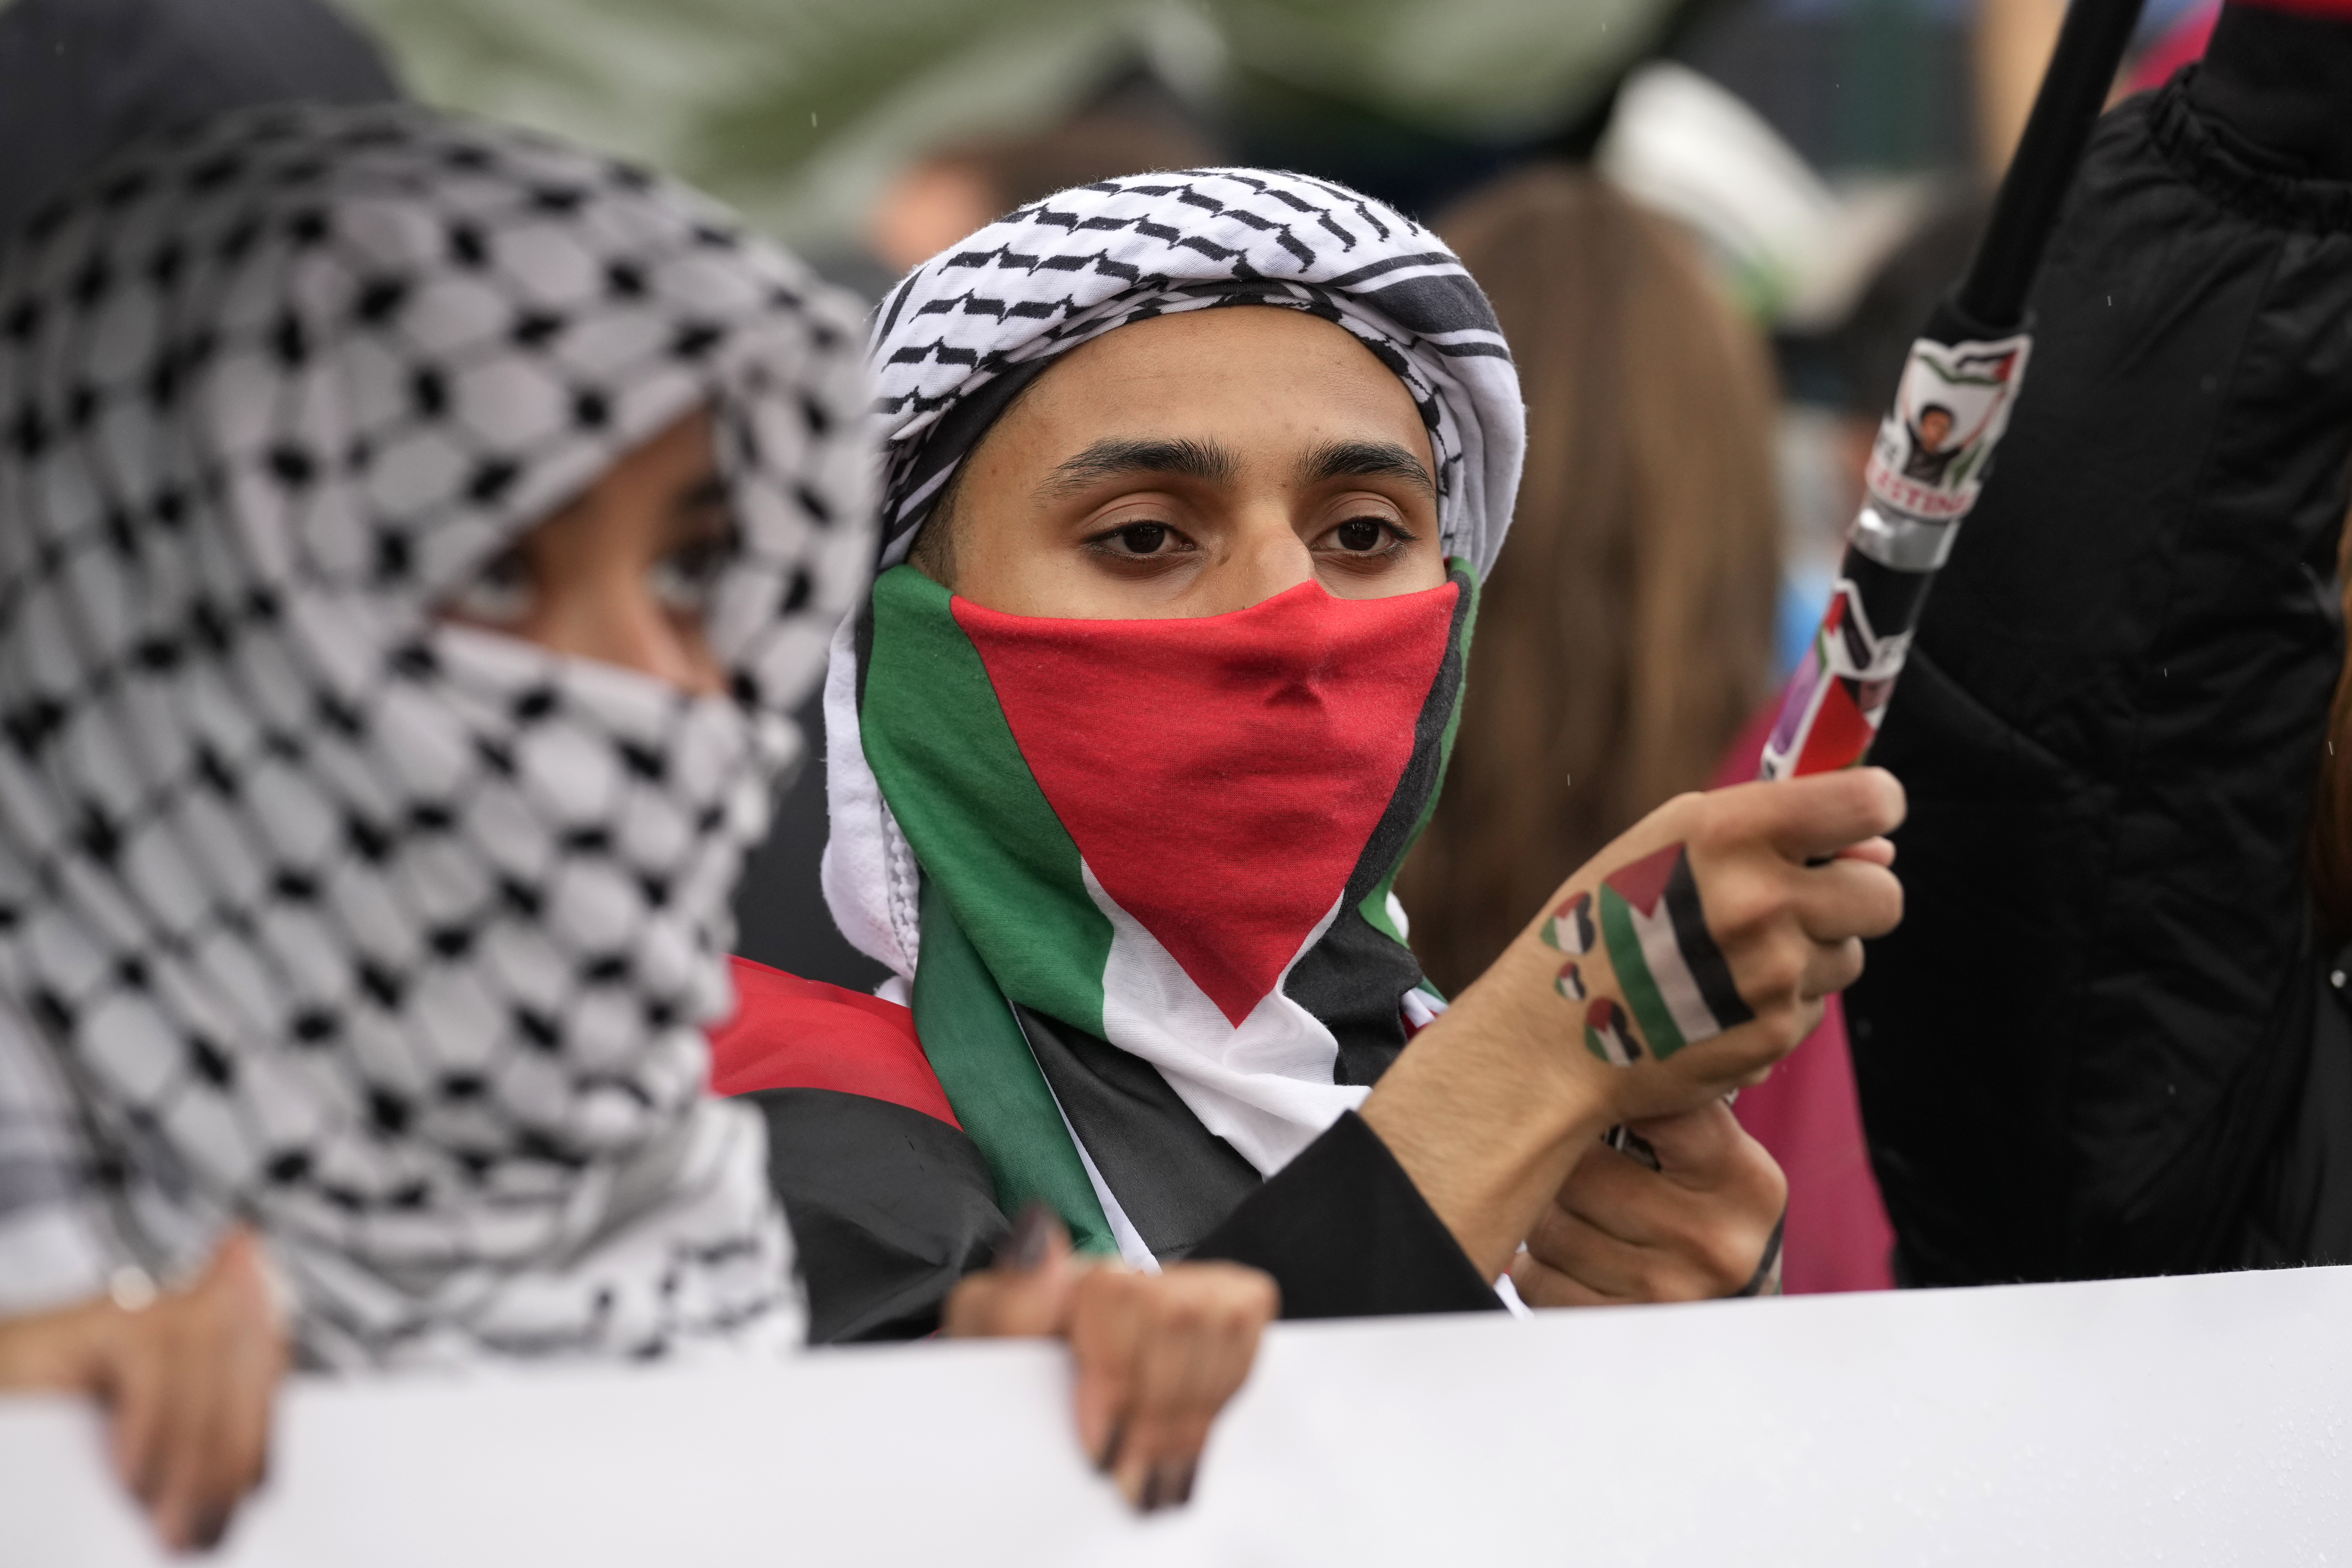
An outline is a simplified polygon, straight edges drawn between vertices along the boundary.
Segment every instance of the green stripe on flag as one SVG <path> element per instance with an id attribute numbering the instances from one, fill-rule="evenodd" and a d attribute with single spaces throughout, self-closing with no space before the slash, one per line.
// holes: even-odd
<path id="1" fill-rule="evenodd" d="M 864 748 L 890 809 L 930 881 L 940 884 L 954 916 L 1004 996 L 1102 1037 L 1104 973 L 1113 941 L 1113 928 L 1086 891 L 1079 850 L 1052 809 L 1018 749 L 979 653 L 953 617 L 949 591 L 908 565 L 882 574 L 873 590 L 874 631 L 861 711 Z"/>
<path id="2" fill-rule="evenodd" d="M 1433 789 L 1398 858 L 1358 908 L 1373 928 L 1410 949 L 1411 943 L 1405 934 L 1396 930 L 1387 904 L 1402 865 L 1434 815 L 1458 730 L 1466 694 L 1468 657 L 1476 617 L 1479 584 L 1472 565 L 1465 558 L 1448 558 L 1448 574 L 1460 574 L 1467 605 L 1461 616 L 1455 647 L 1462 663 L 1462 690 L 1457 693 L 1441 738 L 1438 774 L 1440 788 Z M 1424 980 L 1421 988 L 1444 999 L 1433 984 Z"/>
<path id="3" fill-rule="evenodd" d="M 1622 895 L 1604 882 L 1600 896 L 1601 928 L 1620 988 L 1639 1024 L 1644 1047 L 1653 1057 L 1662 1060 L 1682 1048 L 1685 1041 L 1651 972 L 1638 933 L 1633 925 L 1632 906 Z"/>
<path id="4" fill-rule="evenodd" d="M 1033 1201 L 1043 1201 L 1064 1219 L 1078 1249 L 1116 1256 L 1119 1248 L 1055 1100 L 1011 1009 L 949 908 L 936 883 L 926 878 L 920 895 L 921 944 L 912 1005 L 920 1043 L 954 1110 L 990 1166 L 1001 1209 L 1013 1216 Z"/>

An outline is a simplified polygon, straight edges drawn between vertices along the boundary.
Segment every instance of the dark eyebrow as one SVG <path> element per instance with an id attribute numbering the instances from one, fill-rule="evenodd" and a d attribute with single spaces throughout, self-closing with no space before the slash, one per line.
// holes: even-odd
<path id="1" fill-rule="evenodd" d="M 1433 498 L 1436 492 L 1433 478 L 1425 465 L 1404 447 L 1386 442 L 1347 441 L 1328 443 L 1309 453 L 1302 464 L 1301 483 L 1310 486 L 1339 478 L 1391 478 L 1403 479 Z"/>
<path id="2" fill-rule="evenodd" d="M 1229 450 L 1215 444 L 1185 439 L 1108 438 L 1097 442 L 1058 465 L 1039 488 L 1040 498 L 1066 495 L 1103 479 L 1127 475 L 1171 474 L 1214 483 L 1230 482 L 1240 465 Z"/>

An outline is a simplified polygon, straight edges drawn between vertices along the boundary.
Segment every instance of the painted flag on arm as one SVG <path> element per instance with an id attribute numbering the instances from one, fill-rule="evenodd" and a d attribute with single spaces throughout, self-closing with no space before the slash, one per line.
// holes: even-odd
<path id="1" fill-rule="evenodd" d="M 1625 1000 L 1653 1055 L 1663 1060 L 1688 1044 L 1703 1040 L 1755 1017 L 1736 986 L 1726 957 L 1709 932 L 1685 847 L 1676 843 L 1622 868 L 1604 880 L 1600 897 L 1601 932 Z"/>
<path id="2" fill-rule="evenodd" d="M 1590 893 L 1580 891 L 1560 905 L 1540 928 L 1543 940 L 1555 948 L 1572 956 L 1589 952 L 1594 938 Z"/>
<path id="3" fill-rule="evenodd" d="M 1629 1066 L 1642 1058 L 1643 1048 L 1624 1008 L 1609 997 L 1593 999 L 1585 1016 L 1586 1045 L 1595 1056 L 1613 1066 Z"/>

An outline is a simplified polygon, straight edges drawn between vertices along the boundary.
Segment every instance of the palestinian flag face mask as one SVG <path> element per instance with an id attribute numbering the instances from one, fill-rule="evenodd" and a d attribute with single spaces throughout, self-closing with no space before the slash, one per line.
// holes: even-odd
<path id="1" fill-rule="evenodd" d="M 961 1119 L 990 1160 L 1006 1208 L 1042 1197 L 1067 1217 L 1084 1244 L 1179 1258 L 1364 1093 L 1402 1048 L 1422 977 L 1391 913 L 1391 882 L 1434 800 L 1459 700 L 1475 594 L 1469 566 L 1456 560 L 1444 586 L 1385 599 L 1341 600 L 1309 582 L 1243 611 L 1199 619 L 1093 620 L 1009 616 L 958 598 L 909 566 L 885 573 L 860 628 L 858 725 L 866 759 L 920 868 L 921 939 L 913 997 L 922 1040 Z"/>

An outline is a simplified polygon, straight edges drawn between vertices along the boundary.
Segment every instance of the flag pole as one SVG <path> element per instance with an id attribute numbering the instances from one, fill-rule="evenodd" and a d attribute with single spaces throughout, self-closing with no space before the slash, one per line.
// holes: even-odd
<path id="1" fill-rule="evenodd" d="M 1929 587 L 1980 489 L 2030 359 L 2032 342 L 2026 302 L 2044 249 L 2137 19 L 2142 0 L 2073 0 L 2015 155 L 1998 191 L 1985 232 L 1964 279 L 1937 310 L 1912 347 L 1892 406 L 1881 423 L 1865 473 L 1865 490 L 1825 614 L 1806 657 L 1790 681 L 1762 756 L 1760 777 L 1777 779 L 1841 769 L 1864 761 L 1906 658 Z"/>

